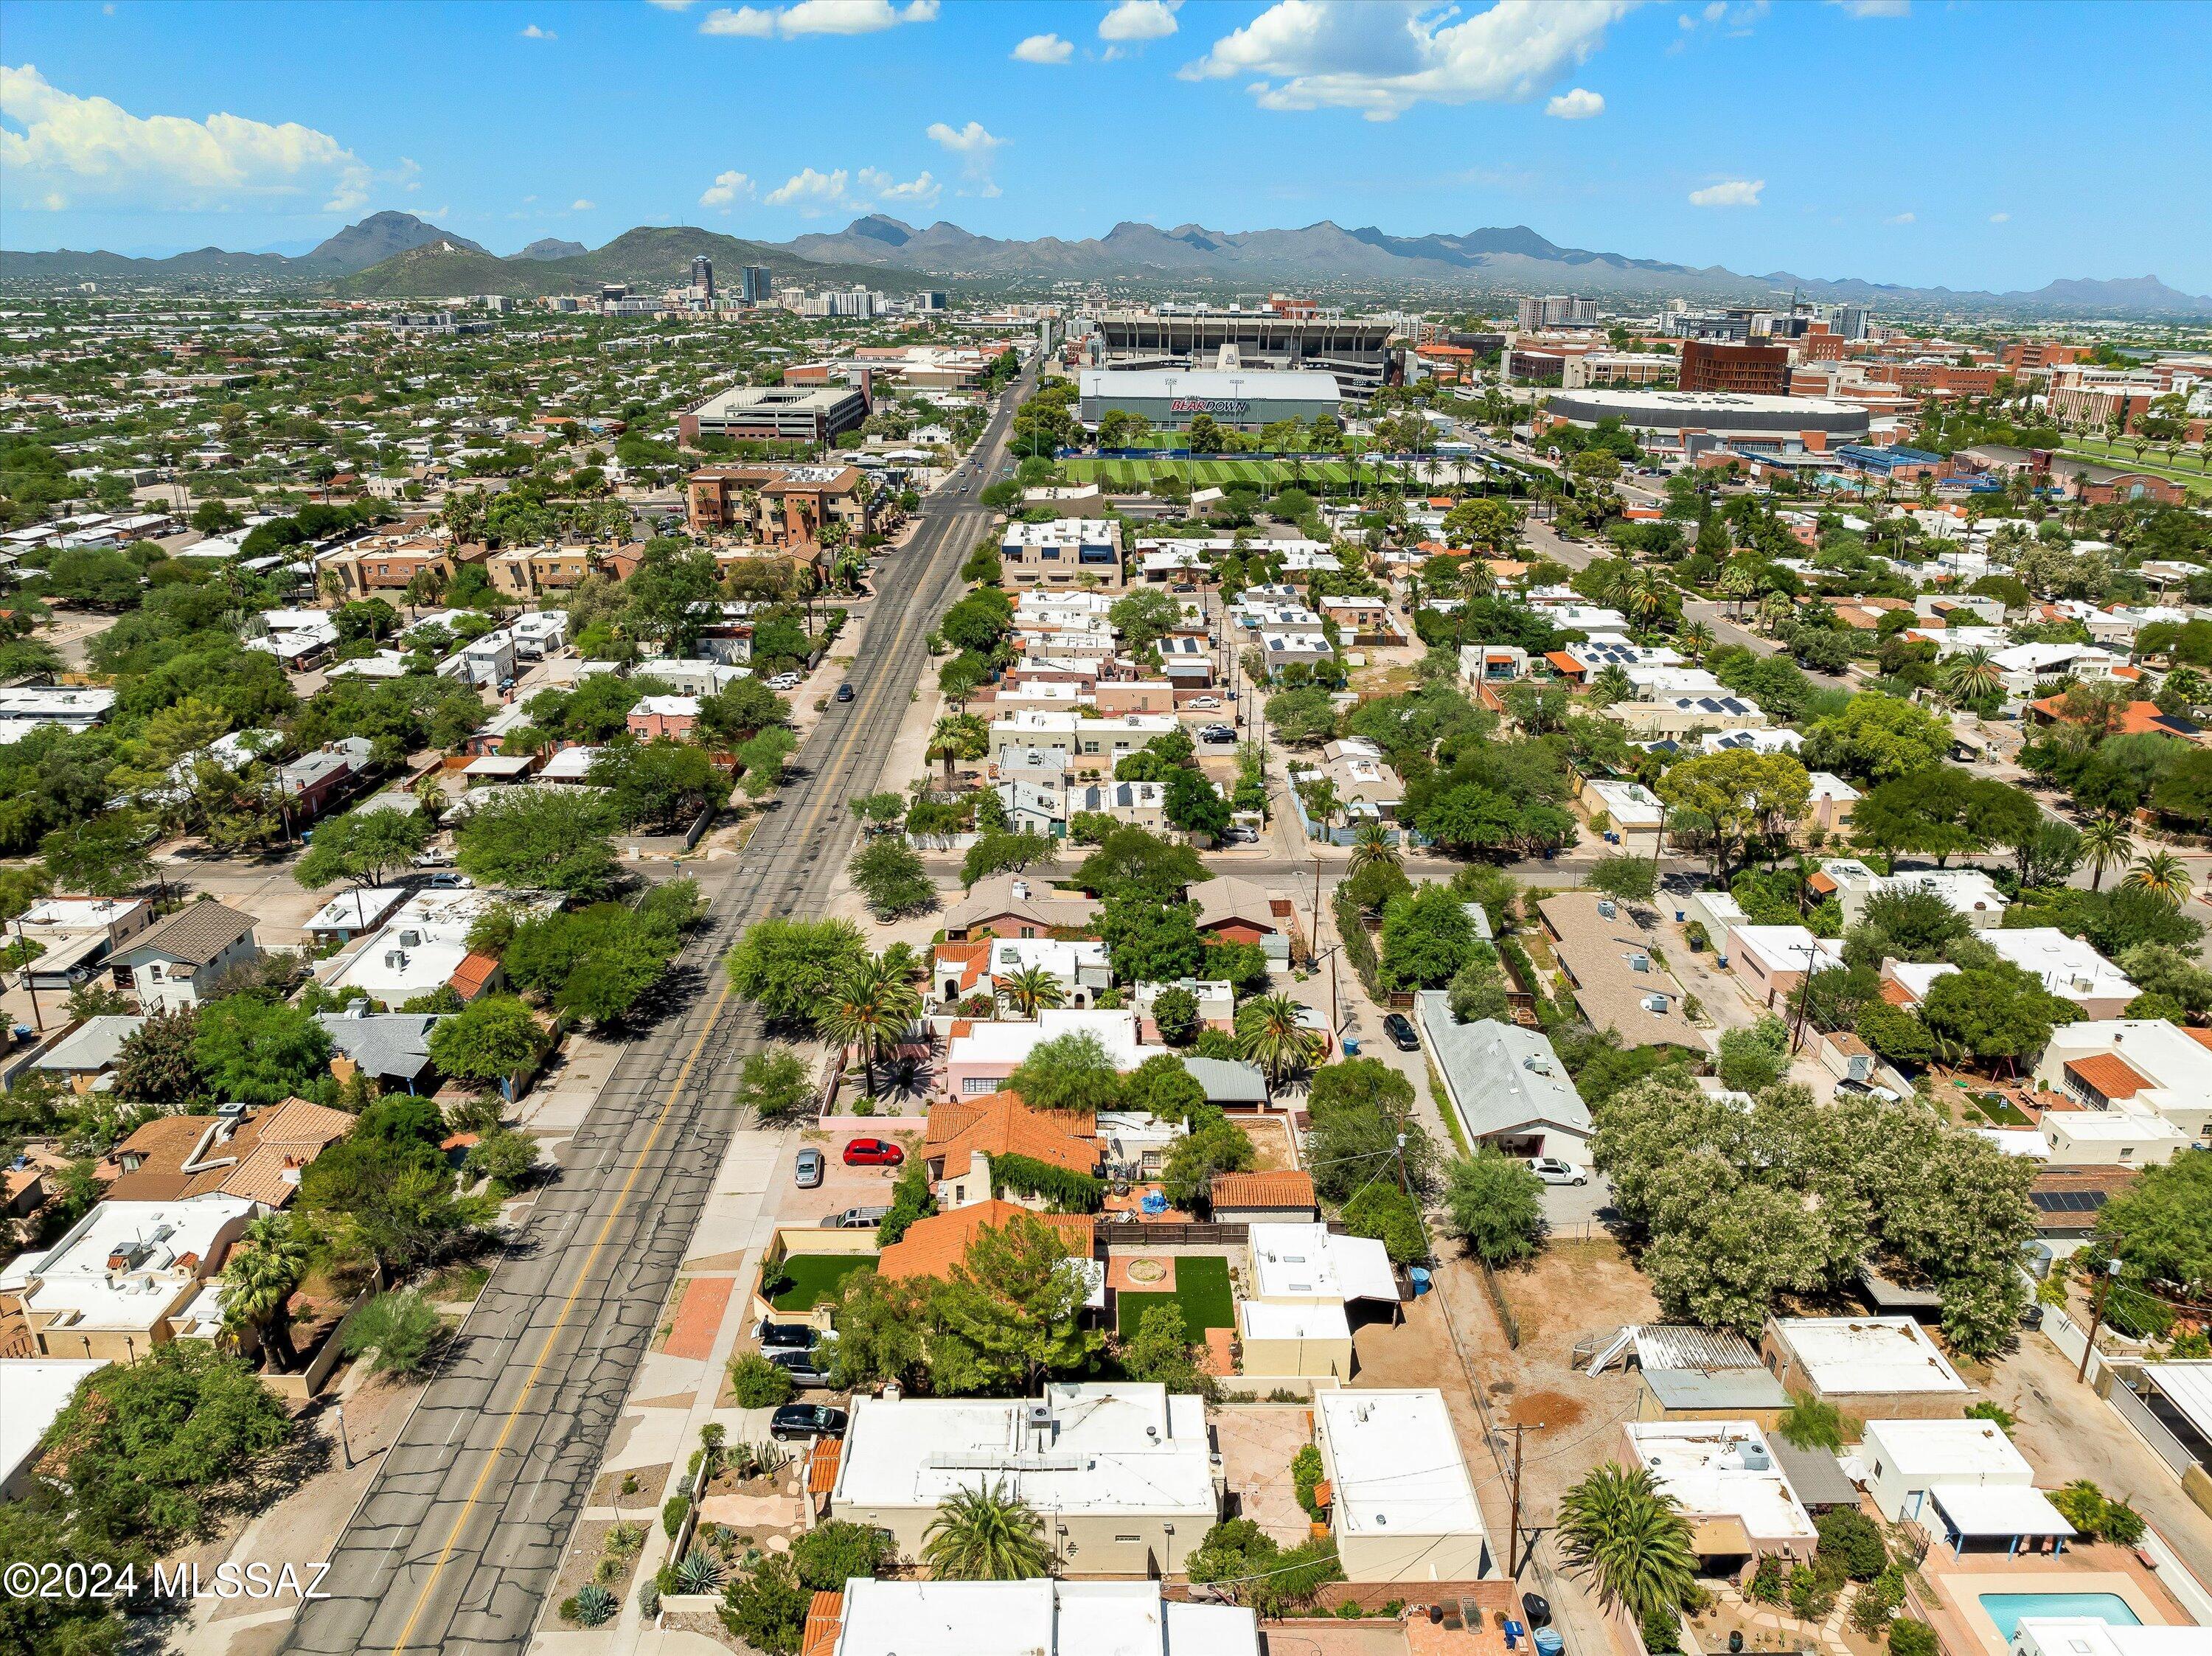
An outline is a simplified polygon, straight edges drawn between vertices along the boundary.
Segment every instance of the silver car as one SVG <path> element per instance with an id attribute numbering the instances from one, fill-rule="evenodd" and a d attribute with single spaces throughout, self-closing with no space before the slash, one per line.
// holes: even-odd
<path id="1" fill-rule="evenodd" d="M 821 1150 L 811 1148 L 800 1149 L 796 1158 L 794 1172 L 797 1188 L 810 1189 L 819 1187 L 823 1181 L 826 1163 Z"/>

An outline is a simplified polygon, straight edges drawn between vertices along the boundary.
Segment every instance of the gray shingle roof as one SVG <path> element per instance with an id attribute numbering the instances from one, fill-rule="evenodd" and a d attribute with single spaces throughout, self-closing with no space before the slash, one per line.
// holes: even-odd
<path id="1" fill-rule="evenodd" d="M 413 1079 L 429 1067 L 428 1042 L 430 1032 L 441 1020 L 440 1015 L 399 1013 L 356 1015 L 341 1012 L 317 1014 L 317 1020 L 330 1034 L 335 1047 L 373 1077 Z"/>
<path id="2" fill-rule="evenodd" d="M 1595 1131 L 1589 1112 L 1546 1036 L 1492 1019 L 1462 1024 L 1452 1019 L 1445 992 L 1430 990 L 1416 997 L 1419 1018 L 1454 1105 L 1472 1138 L 1488 1137 L 1537 1122 L 1588 1137 Z"/>
<path id="3" fill-rule="evenodd" d="M 143 1025 L 145 1019 L 134 1015 L 100 1015 L 88 1019 L 34 1061 L 33 1068 L 72 1072 L 103 1071 L 118 1062 L 120 1046 Z"/>

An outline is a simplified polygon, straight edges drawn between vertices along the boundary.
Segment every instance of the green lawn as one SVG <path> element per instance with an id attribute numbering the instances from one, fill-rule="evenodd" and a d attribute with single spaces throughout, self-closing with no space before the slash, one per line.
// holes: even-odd
<path id="1" fill-rule="evenodd" d="M 2066 442 L 2061 452 L 2063 456 L 2125 470 L 2155 475 L 2191 488 L 2212 488 L 2212 474 L 2188 463 L 2187 458 L 2170 459 L 2158 448 L 2147 449 L 2142 460 L 2136 458 L 2131 447 L 2077 436 Z"/>
<path id="2" fill-rule="evenodd" d="M 1144 1313 L 1158 1304 L 1180 1303 L 1188 1336 L 1192 1344 L 1202 1343 L 1207 1328 L 1235 1326 L 1234 1309 L 1227 1260 L 1212 1256 L 1182 1256 L 1176 1260 L 1176 1288 L 1173 1293 L 1120 1293 L 1117 1296 L 1117 1331 L 1125 1339 L 1137 1332 Z"/>
<path id="3" fill-rule="evenodd" d="M 1298 484 L 1345 486 L 1351 480 L 1348 468 L 1341 462 L 1306 463 L 1298 473 L 1284 462 L 1229 458 L 1183 461 L 1103 460 L 1085 457 L 1060 461 L 1059 469 L 1068 482 L 1078 485 L 1097 482 L 1109 488 L 1126 491 L 1147 487 L 1155 479 L 1179 476 L 1196 488 L 1224 487 L 1236 482 L 1255 482 L 1273 490 Z"/>
<path id="4" fill-rule="evenodd" d="M 779 1313 L 803 1313 L 838 1296 L 845 1278 L 858 1270 L 872 1268 L 876 1262 L 872 1255 L 796 1255 L 787 1258 L 780 1268 L 778 1280 L 772 1283 L 771 1303 Z"/>

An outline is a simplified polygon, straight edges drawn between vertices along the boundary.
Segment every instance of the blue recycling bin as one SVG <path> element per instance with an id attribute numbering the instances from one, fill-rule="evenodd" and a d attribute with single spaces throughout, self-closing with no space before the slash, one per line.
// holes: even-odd
<path id="1" fill-rule="evenodd" d="M 1428 1292 L 1432 1287 L 1431 1274 L 1428 1268 L 1416 1265 L 1409 1267 L 1408 1273 L 1415 1298 Z"/>
<path id="2" fill-rule="evenodd" d="M 1554 1627 L 1547 1627 L 1536 1629 L 1532 1637 L 1532 1643 L 1537 1656 L 1562 1656 L 1564 1650 L 1564 1641 Z"/>
<path id="3" fill-rule="evenodd" d="M 1356 1039 L 1346 1037 L 1342 1043 L 1345 1054 L 1348 1057 L 1357 1057 L 1360 1052 L 1360 1042 Z"/>

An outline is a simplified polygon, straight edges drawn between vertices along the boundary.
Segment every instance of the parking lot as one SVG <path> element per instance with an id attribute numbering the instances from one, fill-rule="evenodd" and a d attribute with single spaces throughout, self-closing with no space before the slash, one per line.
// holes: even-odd
<path id="1" fill-rule="evenodd" d="M 781 1187 L 772 1194 L 778 1223 L 807 1226 L 853 1206 L 888 1205 L 899 1167 L 848 1167 L 842 1159 L 845 1145 L 854 1138 L 881 1137 L 900 1143 L 910 1157 L 919 1154 L 926 1119 L 902 1118 L 836 1119 L 836 1126 L 807 1130 L 801 1137 L 799 1148 L 821 1149 L 826 1163 L 822 1186 L 812 1190 L 799 1188 L 791 1168 L 796 1156 L 784 1162 Z"/>

